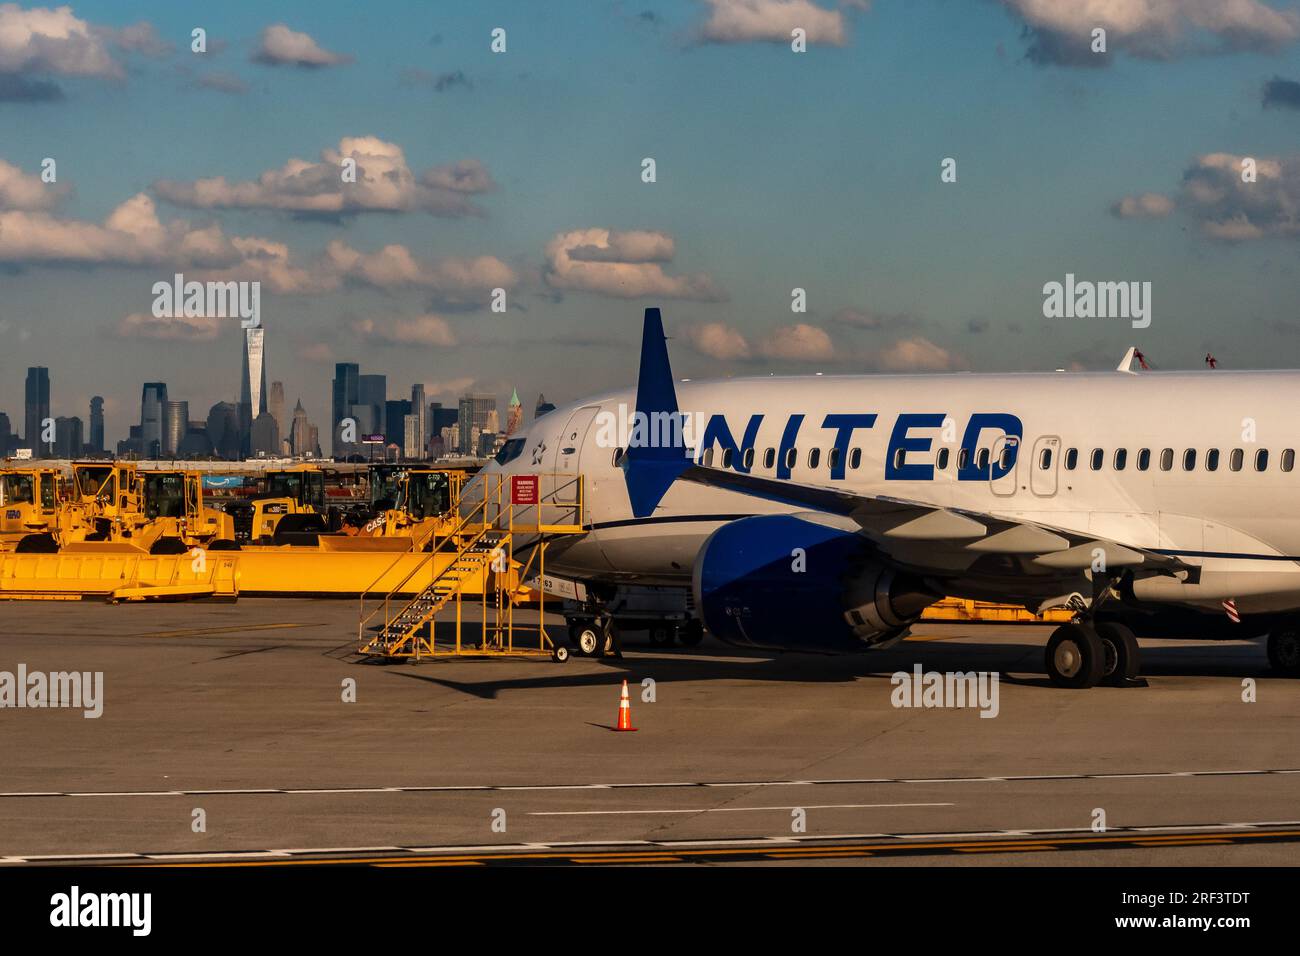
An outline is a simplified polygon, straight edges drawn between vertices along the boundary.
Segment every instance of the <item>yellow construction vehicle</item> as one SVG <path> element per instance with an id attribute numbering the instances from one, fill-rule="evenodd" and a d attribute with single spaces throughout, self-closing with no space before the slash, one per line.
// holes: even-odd
<path id="1" fill-rule="evenodd" d="M 318 466 L 302 465 L 265 473 L 263 490 L 252 503 L 250 525 L 247 529 L 238 529 L 250 544 L 271 545 L 297 544 L 315 545 L 319 535 L 331 531 L 325 500 L 325 471 Z"/>
<path id="2" fill-rule="evenodd" d="M 458 506 L 461 490 L 471 473 L 463 469 L 444 469 L 383 465 L 370 469 L 370 504 L 364 516 L 366 520 L 354 531 L 344 530 L 360 537 L 411 538 L 413 547 L 429 551 L 436 538 L 449 533 L 458 523 Z"/>
<path id="3" fill-rule="evenodd" d="M 60 515 L 61 474 L 57 469 L 8 467 L 0 470 L 0 550 L 26 552 L 51 552 L 58 549 L 54 536 Z"/>
<path id="4" fill-rule="evenodd" d="M 234 528 L 231 516 L 204 504 L 200 472 L 173 470 L 139 471 L 133 463 L 74 463 L 72 487 L 67 501 L 62 506 L 55 537 L 60 549 L 68 551 L 142 551 L 153 554 L 180 554 L 194 547 L 217 550 L 233 548 Z"/>

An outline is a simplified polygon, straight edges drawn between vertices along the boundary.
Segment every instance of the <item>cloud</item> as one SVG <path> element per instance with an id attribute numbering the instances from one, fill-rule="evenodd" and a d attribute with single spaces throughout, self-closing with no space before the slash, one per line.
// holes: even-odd
<path id="1" fill-rule="evenodd" d="M 791 43 L 791 31 L 801 27 L 806 33 L 808 43 L 843 46 L 847 41 L 844 17 L 839 10 L 828 10 L 808 0 L 703 0 L 709 8 L 709 16 L 699 29 L 703 42 L 721 44 L 760 42 Z"/>
<path id="2" fill-rule="evenodd" d="M 1294 10 L 1279 10 L 1259 0 L 1001 0 L 1002 5 L 1023 22 L 1028 43 L 1027 58 L 1034 62 L 1076 66 L 1104 66 L 1110 56 L 1091 53 L 1092 29 L 1100 27 L 1106 29 L 1108 54 L 1120 50 L 1139 58 L 1165 60 L 1188 54 L 1245 51 L 1275 52 L 1300 38 L 1300 18 Z"/>
<path id="3" fill-rule="evenodd" d="M 1112 205 L 1111 213 L 1118 218 L 1163 218 L 1168 216 L 1174 211 L 1175 203 L 1170 197 L 1155 193 L 1147 193 L 1138 195 L 1125 197 Z"/>
<path id="4" fill-rule="evenodd" d="M 681 331 L 690 344 L 697 352 L 720 361 L 737 361 L 749 359 L 752 354 L 749 344 L 743 335 L 737 330 L 723 322 L 710 322 L 685 326 Z"/>
<path id="5" fill-rule="evenodd" d="M 217 265 L 239 259 L 237 250 L 217 225 L 195 228 L 180 219 L 164 224 L 158 219 L 153 199 L 143 192 L 122 203 L 100 224 L 57 217 L 42 209 L 0 211 L 0 262 L 40 262 L 93 265 L 208 264 Z"/>
<path id="6" fill-rule="evenodd" d="M 1176 210 L 1190 217 L 1205 236 L 1228 242 L 1239 242 L 1267 238 L 1300 238 L 1300 156 L 1278 157 L 1252 157 L 1255 167 L 1255 182 L 1243 181 L 1244 163 L 1247 157 L 1229 153 L 1211 153 L 1198 157 L 1184 172 L 1180 189 L 1174 199 L 1161 196 L 1128 197 L 1112 205 L 1112 213 L 1123 218 L 1149 218 L 1167 215 Z"/>
<path id="7" fill-rule="evenodd" d="M 57 84 L 47 81 L 26 79 L 20 76 L 9 74 L 0 74 L 0 102 L 54 102 L 64 99 L 64 92 Z"/>
<path id="8" fill-rule="evenodd" d="M 231 324 L 235 321 L 229 318 L 195 317 L 180 316 L 159 318 L 149 313 L 132 313 L 123 318 L 117 325 L 116 334 L 122 338 L 174 341 L 211 341 L 216 338 L 223 323 Z"/>
<path id="9" fill-rule="evenodd" d="M 923 337 L 917 336 L 900 340 L 876 352 L 874 356 L 874 366 L 880 370 L 890 372 L 932 372 L 961 370 L 969 367 L 964 359 Z"/>
<path id="10" fill-rule="evenodd" d="M 211 72 L 199 76 L 195 81 L 195 85 L 199 87 L 233 95 L 241 95 L 247 92 L 249 88 L 246 82 L 234 74 L 223 72 Z"/>
<path id="11" fill-rule="evenodd" d="M 70 7 L 64 6 L 54 9 L 39 7 L 24 10 L 14 3 L 0 4 L 0 73 L 15 74 L 50 74 L 73 76 L 120 78 L 124 72 L 121 66 L 109 53 L 106 34 L 74 15 Z"/>
<path id="12" fill-rule="evenodd" d="M 121 50 L 155 58 L 167 56 L 175 49 L 173 44 L 161 38 L 152 24 L 143 21 L 123 28 L 117 29 L 102 27 L 93 28 L 98 34 L 106 38 Z"/>
<path id="13" fill-rule="evenodd" d="M 583 291 L 625 299 L 652 297 L 706 301 L 719 301 L 724 297 L 707 275 L 671 276 L 664 272 L 661 263 L 672 261 L 675 246 L 672 238 L 664 233 L 641 231 L 617 232 L 602 228 L 589 228 L 557 234 L 546 246 L 545 280 L 552 288 Z"/>
<path id="14" fill-rule="evenodd" d="M 282 23 L 266 27 L 261 34 L 260 45 L 251 58 L 253 62 L 271 66 L 291 65 L 303 68 L 314 69 L 351 63 L 352 57 L 325 50 L 308 34 L 292 30 Z"/>
<path id="15" fill-rule="evenodd" d="M 830 337 L 823 329 L 808 324 L 800 323 L 776 328 L 761 338 L 758 344 L 758 353 L 768 359 L 807 362 L 833 361 L 837 352 Z"/>
<path id="16" fill-rule="evenodd" d="M 844 308 L 835 313 L 831 320 L 836 324 L 852 328 L 870 330 L 902 329 L 919 325 L 920 321 L 916 316 L 909 313 L 886 313 L 868 309 Z"/>
<path id="17" fill-rule="evenodd" d="M 458 339 L 448 322 L 438 315 L 426 314 L 417 317 L 379 320 L 368 318 L 355 320 L 352 324 L 352 329 L 363 341 L 372 344 L 401 346 L 408 345 L 451 348 L 458 344 Z"/>
<path id="18" fill-rule="evenodd" d="M 65 184 L 48 184 L 43 182 L 39 174 L 26 174 L 18 167 L 0 160 L 0 210 L 43 210 L 51 208 L 71 191 Z"/>
<path id="19" fill-rule="evenodd" d="M 1262 96 L 1262 107 L 1267 108 L 1278 108 L 1296 110 L 1300 110 L 1300 82 L 1288 80 L 1279 77 L 1275 77 L 1264 85 Z"/>
<path id="20" fill-rule="evenodd" d="M 1242 164 L 1244 157 L 1226 153 L 1214 153 L 1200 157 L 1184 174 L 1179 203 L 1181 208 L 1198 221 L 1203 232 L 1211 237 L 1229 241 L 1239 241 L 1269 237 L 1300 237 L 1300 158 L 1256 158 L 1256 182 L 1242 182 Z"/>
<path id="21" fill-rule="evenodd" d="M 431 261 L 417 259 L 407 247 L 397 244 L 388 245 L 373 253 L 361 253 L 338 240 L 329 243 L 318 267 L 320 285 L 329 285 L 343 281 L 386 289 L 408 287 L 430 290 L 445 302 L 487 304 L 491 290 L 498 287 L 509 289 L 519 285 L 519 275 L 507 264 L 494 256 L 450 257 Z"/>
<path id="22" fill-rule="evenodd" d="M 473 89 L 473 84 L 468 75 L 461 70 L 450 71 L 436 74 L 420 68 L 405 68 L 399 74 L 400 81 L 404 86 L 433 88 L 436 92 L 447 92 L 458 88 Z"/>
<path id="23" fill-rule="evenodd" d="M 320 162 L 292 158 L 279 169 L 263 172 L 256 181 L 232 182 L 221 176 L 186 182 L 160 180 L 152 185 L 159 197 L 181 206 L 209 209 L 220 208 L 269 209 L 308 215 L 342 216 L 366 212 L 397 212 L 422 211 L 432 215 L 453 218 L 483 214 L 467 197 L 489 191 L 495 185 L 486 167 L 474 158 L 426 170 L 417 180 L 400 147 L 372 136 L 343 137 L 337 146 L 322 150 Z M 343 182 L 343 160 L 355 160 L 356 182 Z"/>
<path id="24" fill-rule="evenodd" d="M 331 346 L 323 342 L 315 342 L 304 345 L 297 350 L 297 356 L 306 361 L 318 364 L 327 364 L 335 362 L 335 355 Z"/>

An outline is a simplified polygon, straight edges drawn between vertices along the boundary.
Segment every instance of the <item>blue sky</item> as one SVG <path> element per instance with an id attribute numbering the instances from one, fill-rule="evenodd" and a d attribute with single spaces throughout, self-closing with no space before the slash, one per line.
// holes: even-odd
<path id="1" fill-rule="evenodd" d="M 115 442 L 138 417 L 140 382 L 159 378 L 201 418 L 212 403 L 237 396 L 238 326 L 148 322 L 152 284 L 174 274 L 262 279 L 269 371 L 327 432 L 329 382 L 336 359 L 388 374 L 391 398 L 420 381 L 445 402 L 469 387 L 562 401 L 633 380 L 641 309 L 662 306 L 681 376 L 782 372 L 1106 367 L 1134 342 L 1161 368 L 1197 367 L 1208 349 L 1228 368 L 1296 365 L 1300 195 L 1300 41 L 1296 4 L 1248 0 L 1224 27 L 1209 0 L 1132 0 L 1148 17 L 1109 23 L 1108 52 L 1087 60 L 1087 3 L 1014 0 L 710 0 L 475 3 L 288 4 L 76 3 L 57 22 L 82 24 L 86 40 L 60 46 L 38 36 L 52 22 L 27 2 L 0 11 L 33 34 L 0 50 L 0 166 L 1 409 L 20 422 L 24 367 L 50 366 L 54 413 L 82 415 L 91 394 L 108 398 L 108 437 Z M 376 150 L 399 149 L 411 179 L 458 164 L 476 182 L 459 191 L 407 189 L 391 209 L 379 200 L 330 216 L 304 216 L 284 183 L 232 201 L 239 188 L 296 158 L 326 169 L 346 138 L 364 142 L 362 170 Z M 1139 332 L 1120 319 L 1044 319 L 1042 286 L 1065 277 L 1152 282 L 1153 325 Z M 139 194 L 174 238 L 159 242 L 87 231 Z M 277 287 L 234 239 L 282 244 L 298 285 Z M 398 245 L 420 277 L 394 276 L 381 261 L 345 268 L 322 258 L 332 242 L 363 258 Z M 57 159 L 60 197 L 4 189 L 5 175 L 30 188 L 45 156 Z M 223 253 L 207 258 L 181 253 L 177 236 L 219 233 Z M 210 176 L 226 179 L 221 203 L 184 201 L 185 188 Z M 1216 155 L 1270 162 L 1250 189 Z M 790 51 L 789 25 L 808 21 L 808 52 Z M 1146 195 L 1145 216 L 1116 214 L 1117 202 Z M 488 310 L 490 288 L 506 283 L 509 312 Z M 209 53 L 190 52 L 190 30 L 207 29 Z M 489 51 L 492 28 L 507 29 L 507 52 Z M 939 181 L 943 158 L 957 159 L 957 183 Z M 640 182 L 642 158 L 655 158 L 658 182 Z M 791 312 L 792 288 L 807 289 L 808 311 Z M 279 25 L 293 40 L 268 45 L 267 30 Z M 424 202 L 452 202 L 458 211 L 425 212 Z M 572 268 L 553 258 L 555 246 L 577 255 Z M 307 42 L 318 66 L 294 59 Z M 86 234 L 108 246 L 85 252 Z"/>

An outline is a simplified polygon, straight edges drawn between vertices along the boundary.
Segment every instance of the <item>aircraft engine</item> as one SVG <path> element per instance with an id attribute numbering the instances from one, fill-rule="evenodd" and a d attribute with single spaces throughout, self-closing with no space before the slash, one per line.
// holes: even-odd
<path id="1" fill-rule="evenodd" d="M 919 581 L 886 566 L 873 555 L 870 541 L 856 531 L 824 524 L 819 516 L 773 515 L 741 518 L 720 527 L 706 540 L 695 561 L 693 579 L 695 602 L 710 632 L 727 643 L 766 649 L 826 653 L 854 652 L 889 643 L 900 636 L 928 605 L 940 599 Z"/>

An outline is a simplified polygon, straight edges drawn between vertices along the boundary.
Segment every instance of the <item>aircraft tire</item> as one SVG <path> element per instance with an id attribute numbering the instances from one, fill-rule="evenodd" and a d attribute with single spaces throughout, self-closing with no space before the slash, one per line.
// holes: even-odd
<path id="1" fill-rule="evenodd" d="M 685 647 L 694 647 L 699 645 L 702 641 L 704 636 L 703 625 L 700 621 L 693 620 L 689 621 L 678 630 L 678 638 Z"/>
<path id="2" fill-rule="evenodd" d="M 1288 677 L 1300 677 L 1300 631 L 1289 627 L 1285 627 L 1270 632 L 1267 639 L 1267 650 L 1269 662 L 1274 671 Z"/>
<path id="3" fill-rule="evenodd" d="M 657 625 L 650 628 L 649 633 L 649 640 L 652 645 L 658 647 L 669 647 L 673 645 L 675 641 L 674 628 L 666 625 Z"/>
<path id="4" fill-rule="evenodd" d="M 1108 621 L 1097 624 L 1095 628 L 1101 640 L 1105 654 L 1102 681 L 1108 685 L 1121 686 L 1136 679 L 1140 668 L 1140 652 L 1134 633 L 1126 625 L 1116 622 Z"/>
<path id="5" fill-rule="evenodd" d="M 570 652 L 568 647 L 562 644 L 557 644 L 553 647 L 551 656 L 552 660 L 557 663 L 566 663 L 570 658 Z"/>
<path id="6" fill-rule="evenodd" d="M 1102 639 L 1092 627 L 1077 623 L 1063 624 L 1055 630 L 1047 645 L 1045 655 L 1045 668 L 1052 683 L 1059 687 L 1081 689 L 1096 686 L 1103 676 L 1106 656 Z"/>
<path id="7" fill-rule="evenodd" d="M 571 641 L 580 656 L 587 657 L 601 657 L 604 651 L 605 636 L 599 628 L 593 622 L 585 621 L 571 625 L 570 629 Z"/>

